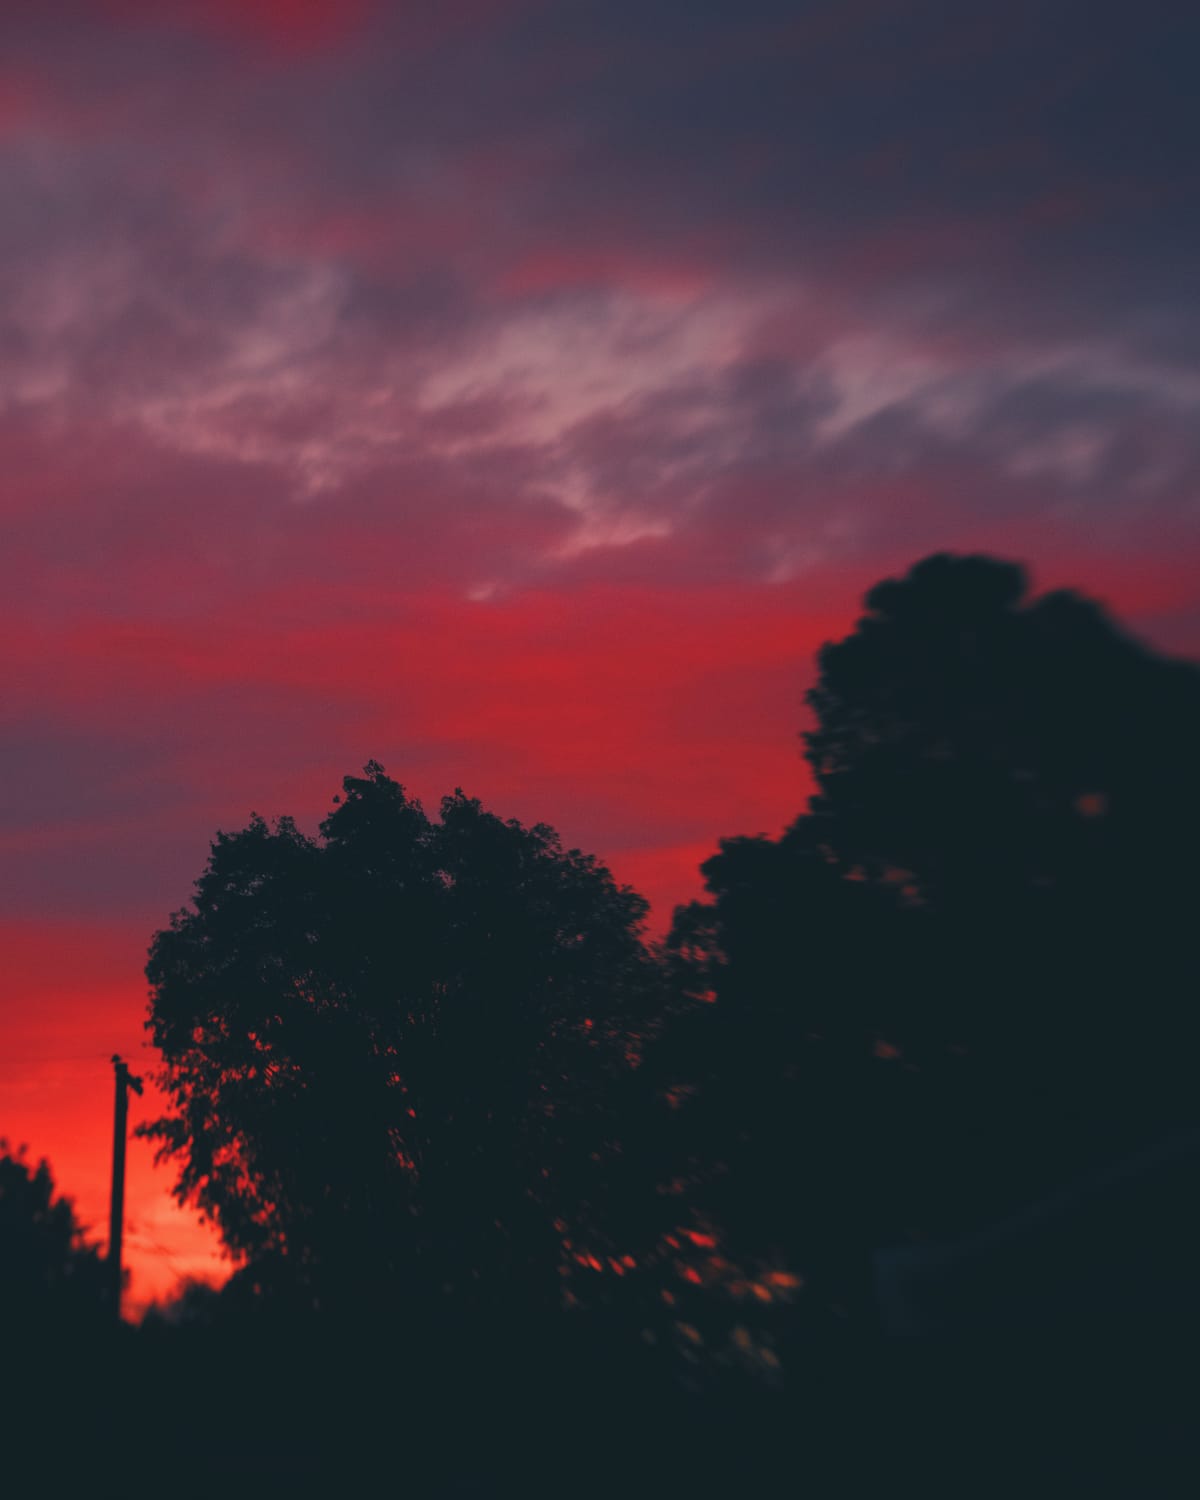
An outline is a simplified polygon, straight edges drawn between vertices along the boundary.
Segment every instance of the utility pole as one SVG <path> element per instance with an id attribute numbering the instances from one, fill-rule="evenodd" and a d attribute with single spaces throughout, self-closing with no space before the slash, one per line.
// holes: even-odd
<path id="1" fill-rule="evenodd" d="M 128 1065 L 115 1053 L 112 1058 L 115 1074 L 114 1128 L 108 1252 L 107 1263 L 110 1281 L 110 1292 L 115 1320 L 120 1323 L 122 1280 L 121 1256 L 123 1229 L 124 1187 L 128 1098 L 128 1091 L 131 1087 L 140 1096 L 143 1091 L 142 1079 L 129 1074 Z"/>

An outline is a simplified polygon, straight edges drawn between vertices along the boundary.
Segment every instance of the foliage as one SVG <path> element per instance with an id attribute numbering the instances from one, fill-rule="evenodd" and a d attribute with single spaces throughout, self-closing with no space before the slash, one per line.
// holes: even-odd
<path id="1" fill-rule="evenodd" d="M 423 1303 L 450 1308 L 592 1306 L 614 1332 L 638 1330 L 699 1366 L 745 1366 L 772 1378 L 821 1332 L 872 1326 L 876 1249 L 969 1232 L 1092 1167 L 1196 1122 L 1197 958 L 1188 936 L 1200 833 L 1200 671 L 1131 641 L 1092 603 L 1067 592 L 1032 598 L 1021 569 L 989 558 L 936 556 L 871 590 L 854 631 L 821 651 L 806 742 L 817 788 L 808 808 L 780 838 L 727 838 L 703 868 L 709 898 L 680 909 L 661 952 L 642 942 L 643 901 L 545 827 L 501 821 L 458 791 L 433 820 L 372 762 L 312 839 L 286 818 L 218 837 L 194 898 L 150 950 L 151 1023 L 176 1112 L 151 1128 L 180 1169 L 177 1192 L 209 1213 L 246 1267 L 233 1279 L 230 1308 L 285 1289 L 304 1305 Z"/>
<path id="2" fill-rule="evenodd" d="M 1156 655 L 1119 632 L 1096 605 L 1064 592 L 1030 600 L 1022 570 L 987 558 L 936 556 L 872 590 L 854 632 L 821 652 L 807 745 L 818 787 L 809 809 L 781 839 L 729 839 L 703 868 L 710 899 L 678 912 L 670 942 L 685 1003 L 648 1062 L 679 1091 L 674 1157 L 688 1173 L 693 1205 L 720 1226 L 718 1256 L 737 1266 L 781 1264 L 811 1287 L 790 1316 L 793 1334 L 832 1312 L 871 1317 L 870 1253 L 875 1246 L 968 1229 L 1090 1165 L 1195 1120 L 1196 954 L 1188 936 L 1200 823 L 1195 767 L 1200 749 L 1200 670 Z"/>
<path id="3" fill-rule="evenodd" d="M 851 636 L 821 652 L 819 680 L 809 699 L 819 723 L 806 740 L 820 788 L 811 812 L 820 838 L 844 870 L 876 884 L 899 884 L 926 910 L 935 936 L 918 992 L 938 1005 L 937 1030 L 995 1072 L 987 1087 L 1008 1097 L 1006 1128 L 1028 1141 L 1011 1159 L 1031 1187 L 1040 1155 L 1053 1178 L 1070 1161 L 1192 1119 L 1196 960 L 1189 936 L 1200 834 L 1200 668 L 1159 656 L 1118 631 L 1097 605 L 1065 591 L 1030 600 L 1021 569 L 985 558 L 936 556 L 868 593 L 866 613 Z M 907 1022 L 921 1005 L 906 996 Z"/>
<path id="4" fill-rule="evenodd" d="M 460 1304 L 500 1288 L 515 1298 L 557 1299 L 564 1226 L 586 1220 L 613 1143 L 606 1128 L 606 1093 L 629 1067 L 628 1054 L 653 1018 L 653 970 L 640 936 L 646 904 L 589 856 L 564 848 L 551 828 L 500 820 L 460 791 L 444 800 L 436 822 L 373 762 L 361 778 L 345 778 L 344 794 L 314 840 L 285 818 L 271 826 L 256 816 L 241 833 L 218 835 L 191 904 L 154 938 L 147 971 L 152 987 L 150 1029 L 165 1061 L 163 1080 L 177 1112 L 149 1128 L 180 1168 L 176 1192 L 215 1219 L 229 1248 L 250 1262 L 242 1281 L 287 1285 L 308 1303 L 445 1296 Z"/>
<path id="5" fill-rule="evenodd" d="M 31 1167 L 22 1148 L 14 1154 L 6 1141 L 0 1140 L 0 1322 L 8 1331 L 25 1324 L 43 1328 L 47 1323 L 94 1322 L 104 1315 L 107 1286 L 106 1269 L 96 1246 L 88 1242 L 69 1199 L 55 1195 L 52 1173 L 45 1160 Z"/>

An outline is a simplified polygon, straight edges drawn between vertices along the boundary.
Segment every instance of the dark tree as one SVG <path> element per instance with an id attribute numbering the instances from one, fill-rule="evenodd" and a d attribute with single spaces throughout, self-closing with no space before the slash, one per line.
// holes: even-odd
<path id="1" fill-rule="evenodd" d="M 985 558 L 936 556 L 871 591 L 854 634 L 821 652 L 819 681 L 809 697 L 819 723 L 806 742 L 820 789 L 811 809 L 817 836 L 848 874 L 906 890 L 929 918 L 928 962 L 905 996 L 906 1026 L 934 1000 L 941 1039 L 967 1047 L 977 1099 L 987 1099 L 988 1173 L 1010 1171 L 1009 1195 L 1168 1130 L 1195 1119 L 1196 955 L 1189 933 L 1196 894 L 1200 819 L 1200 668 L 1161 657 L 1123 634 L 1094 603 L 1062 591 L 1031 600 L 1021 568 Z"/>
<path id="2" fill-rule="evenodd" d="M 0 1324 L 8 1331 L 23 1329 L 40 1332 L 53 1325 L 75 1328 L 100 1321 L 106 1314 L 106 1273 L 97 1247 L 88 1243 L 69 1199 L 55 1195 L 51 1171 L 45 1160 L 31 1168 L 22 1150 L 13 1155 L 6 1141 L 0 1141 Z"/>
<path id="3" fill-rule="evenodd" d="M 1122 902 L 1138 891 L 1139 913 L 1158 908 L 1174 917 L 1194 866 L 1191 849 L 1171 832 L 1194 829 L 1200 816 L 1200 789 L 1194 776 L 1200 673 L 1191 663 L 1161 658 L 1119 631 L 1096 604 L 1064 591 L 1030 600 L 1021 568 L 985 558 L 938 555 L 919 563 L 904 580 L 883 582 L 867 593 L 866 612 L 848 638 L 821 650 L 819 680 L 807 697 L 819 723 L 805 738 L 820 791 L 811 808 L 842 863 L 876 879 L 908 873 L 925 899 L 955 913 L 996 902 L 1055 900 L 1057 892 L 1120 887 Z"/>
<path id="4" fill-rule="evenodd" d="M 272 827 L 256 816 L 240 834 L 218 835 L 191 904 L 154 938 L 147 971 L 152 987 L 150 1026 L 176 1112 L 150 1129 L 181 1168 L 176 1192 L 214 1218 L 228 1246 L 248 1262 L 233 1291 L 285 1286 L 306 1305 L 482 1306 L 501 1298 L 521 1307 L 557 1305 L 563 1293 L 559 1267 L 602 1203 L 607 1158 L 620 1149 L 609 1107 L 639 1036 L 653 1019 L 655 973 L 640 936 L 646 904 L 591 857 L 562 847 L 552 829 L 500 820 L 460 792 L 445 799 L 435 821 L 373 762 L 362 777 L 344 780 L 344 798 L 311 839 L 284 818 Z"/>
<path id="5" fill-rule="evenodd" d="M 969 1230 L 1085 1171 L 1196 1122 L 1196 951 L 1189 936 L 1200 841 L 1200 670 L 1159 656 L 1122 634 L 1096 605 L 1065 592 L 1030 599 L 1021 568 L 985 558 L 936 556 L 871 591 L 853 634 L 821 651 L 808 747 L 819 791 L 784 838 L 728 840 L 704 869 L 711 900 L 678 913 L 671 941 L 685 1003 L 649 1061 L 681 1101 L 668 1124 L 696 1206 L 716 1223 L 720 1254 L 737 1266 L 780 1264 L 809 1283 L 791 1318 L 870 1310 L 869 1255 L 874 1246 Z M 752 1303 L 736 1294 L 726 1309 L 744 1322 Z"/>
<path id="6" fill-rule="evenodd" d="M 685 1250 L 671 1295 L 683 1329 L 697 1328 L 709 1350 L 770 1376 L 787 1360 L 787 1344 L 838 1329 L 867 1296 L 867 1249 L 883 1222 L 900 1212 L 888 1167 L 894 1146 L 881 1117 L 900 1106 L 912 1077 L 897 1060 L 894 1020 L 896 972 L 908 962 L 912 938 L 895 891 L 844 877 L 804 820 L 781 838 L 729 838 L 702 868 L 710 898 L 677 911 L 668 946 L 678 997 L 677 1010 L 647 1060 L 647 1070 L 668 1102 L 659 1123 L 681 1192 L 681 1208 L 705 1236 L 697 1242 L 683 1227 L 671 1233 Z"/>

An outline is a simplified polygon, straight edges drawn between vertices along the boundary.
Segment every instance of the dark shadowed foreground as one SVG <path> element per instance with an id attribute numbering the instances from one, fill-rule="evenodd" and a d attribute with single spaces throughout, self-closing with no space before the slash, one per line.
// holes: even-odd
<path id="1" fill-rule="evenodd" d="M 696 1394 L 649 1376 L 639 1363 L 574 1341 L 563 1350 L 501 1331 L 494 1346 L 447 1328 L 434 1350 L 381 1329 L 371 1336 L 324 1332 L 126 1334 L 45 1345 L 21 1360 L 21 1397 L 7 1405 L 9 1474 L 24 1472 L 37 1487 L 14 1493 L 124 1495 L 133 1481 L 163 1494 L 603 1495 L 863 1493 L 866 1485 L 930 1494 L 1118 1494 L 1132 1497 L 1194 1493 L 1195 1321 L 1185 1327 L 1156 1323 L 1116 1340 L 1097 1329 L 1066 1342 L 1037 1334 L 914 1342 L 850 1340 L 818 1345 L 785 1390 L 744 1387 Z"/>

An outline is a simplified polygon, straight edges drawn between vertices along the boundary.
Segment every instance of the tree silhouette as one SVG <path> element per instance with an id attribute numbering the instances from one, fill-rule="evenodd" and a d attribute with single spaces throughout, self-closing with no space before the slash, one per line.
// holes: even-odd
<path id="1" fill-rule="evenodd" d="M 985 558 L 936 556 L 870 591 L 854 632 L 821 652 L 806 743 L 818 786 L 809 808 L 782 837 L 727 839 L 703 870 L 710 899 L 679 910 L 661 957 L 642 943 L 643 901 L 548 829 L 499 820 L 458 791 L 433 820 L 372 762 L 311 839 L 286 818 L 218 836 L 192 902 L 152 943 L 150 1023 L 176 1112 L 150 1128 L 180 1167 L 177 1193 L 201 1205 L 245 1263 L 225 1299 L 291 1298 L 287 1306 L 481 1312 L 504 1301 L 522 1313 L 579 1303 L 603 1310 L 606 1326 L 673 1348 L 695 1364 L 744 1365 L 771 1379 L 817 1331 L 872 1326 L 876 1249 L 971 1234 L 1070 1181 L 1198 1121 L 1194 1087 L 1196 957 L 1188 937 L 1200 808 L 1192 769 L 1200 746 L 1200 671 L 1147 650 L 1073 593 L 1031 597 L 1020 568 Z"/>
<path id="2" fill-rule="evenodd" d="M 177 1111 L 149 1128 L 180 1168 L 176 1192 L 212 1216 L 230 1248 L 248 1261 L 233 1291 L 284 1287 L 305 1306 L 414 1306 L 424 1298 L 459 1308 L 507 1299 L 520 1307 L 558 1305 L 565 1238 L 592 1213 L 612 1143 L 607 1099 L 640 1032 L 653 1021 L 654 971 L 640 937 L 646 904 L 589 856 L 563 848 L 552 829 L 499 819 L 459 792 L 445 799 L 435 821 L 372 761 L 362 777 L 344 779 L 344 795 L 313 840 L 283 818 L 272 827 L 256 816 L 241 833 L 218 835 L 190 906 L 153 940 L 147 972 L 152 986 L 150 1029 L 165 1061 L 163 1080 Z"/>
<path id="3" fill-rule="evenodd" d="M 867 613 L 849 638 L 821 652 L 819 681 L 809 697 L 819 726 L 805 738 L 820 790 L 811 810 L 818 836 L 844 870 L 871 883 L 897 885 L 925 908 L 933 940 L 919 992 L 937 999 L 941 1037 L 967 1047 L 1010 1141 L 1011 1194 L 1194 1119 L 1197 957 L 1188 935 L 1195 892 L 1200 810 L 1200 671 L 1191 663 L 1162 658 L 1121 633 L 1095 604 L 1063 591 L 1031 600 L 1020 568 L 984 558 L 927 558 L 903 580 L 881 583 L 866 596 Z"/>
<path id="4" fill-rule="evenodd" d="M 889 1166 L 895 1146 L 883 1119 L 902 1107 L 912 1075 L 896 1064 L 891 1041 L 895 973 L 908 962 L 913 936 L 894 890 L 845 879 L 803 821 L 781 838 L 729 838 L 702 868 L 710 899 L 677 911 L 668 945 L 680 1004 L 646 1063 L 668 1104 L 659 1123 L 694 1222 L 708 1237 L 691 1244 L 672 1295 L 682 1323 L 701 1331 L 705 1345 L 768 1375 L 787 1362 L 789 1343 L 836 1329 L 868 1296 L 867 1248 L 900 1211 Z"/>
<path id="5" fill-rule="evenodd" d="M 1097 891 L 1119 881 L 1123 900 L 1136 889 L 1144 894 L 1138 908 L 1174 907 L 1191 858 L 1168 833 L 1170 825 L 1194 826 L 1200 804 L 1193 768 L 1200 675 L 1192 664 L 1160 658 L 1118 631 L 1097 605 L 1064 591 L 1029 600 L 1021 568 L 985 558 L 937 555 L 915 566 L 906 579 L 878 584 L 865 598 L 866 612 L 848 638 L 821 650 L 819 681 L 807 696 L 819 723 L 805 738 L 820 790 L 812 809 L 842 863 L 877 879 L 909 873 L 925 899 L 959 914 L 994 899 L 1006 904 L 1021 898 L 1034 905 L 1087 880 Z"/>
<path id="6" fill-rule="evenodd" d="M 964 1231 L 1087 1169 L 1195 1121 L 1196 954 L 1189 936 L 1200 814 L 1195 768 L 1200 750 L 1200 670 L 1157 655 L 1122 634 L 1095 604 L 1064 592 L 1031 599 L 1020 567 L 986 558 L 938 555 L 870 591 L 855 631 L 820 654 L 818 682 L 807 697 L 817 722 L 805 738 L 819 788 L 809 809 L 781 839 L 729 839 L 703 868 L 711 900 L 678 912 L 670 942 L 684 1003 L 650 1059 L 683 1100 L 669 1123 L 697 1205 L 717 1223 L 722 1252 L 737 1265 L 779 1263 L 811 1284 L 792 1314 L 870 1307 L 869 1254 L 873 1246 Z"/>
<path id="7" fill-rule="evenodd" d="M 55 1194 L 52 1174 L 45 1160 L 31 1168 L 22 1150 L 12 1154 L 8 1142 L 0 1140 L 0 1321 L 9 1333 L 23 1329 L 43 1333 L 48 1326 L 72 1327 L 97 1323 L 106 1313 L 106 1271 L 97 1247 L 88 1243 L 70 1200 Z"/>

